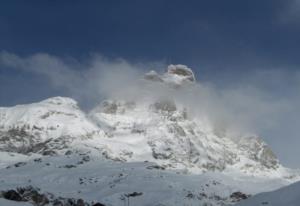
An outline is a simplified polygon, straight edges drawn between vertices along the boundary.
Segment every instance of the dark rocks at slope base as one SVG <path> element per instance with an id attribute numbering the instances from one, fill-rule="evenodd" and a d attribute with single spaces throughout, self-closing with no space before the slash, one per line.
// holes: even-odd
<path id="1" fill-rule="evenodd" d="M 150 170 L 155 169 L 159 170 L 163 170 L 167 169 L 163 166 L 157 165 L 152 165 L 145 167 Z"/>
<path id="2" fill-rule="evenodd" d="M 238 191 L 239 192 L 235 192 L 230 195 L 230 197 L 232 200 L 232 202 L 236 202 L 246 199 L 250 197 L 250 195 L 248 195 Z"/>
<path id="3" fill-rule="evenodd" d="M 125 194 L 126 197 L 134 197 L 143 195 L 143 193 L 141 192 L 132 192 L 134 193 Z"/>
<path id="4" fill-rule="evenodd" d="M 24 199 L 22 197 L 17 191 L 13 190 L 9 190 L 7 191 L 3 191 L 2 194 L 3 198 L 8 200 L 17 201 L 24 201 Z"/>
<path id="5" fill-rule="evenodd" d="M 96 203 L 91 206 L 106 206 L 104 204 L 100 203 Z"/>
<path id="6" fill-rule="evenodd" d="M 0 198 L 3 198 L 8 200 L 21 202 L 21 201 L 30 203 L 34 206 L 47 206 L 45 205 L 54 206 L 105 206 L 105 204 L 98 202 L 94 202 L 90 203 L 86 202 L 82 199 L 67 198 L 61 197 L 54 197 L 56 196 L 50 193 L 41 193 L 39 188 L 35 188 L 31 186 L 26 186 L 28 187 L 20 187 L 16 189 L 11 189 L 6 191 L 2 191 L 0 194 Z"/>

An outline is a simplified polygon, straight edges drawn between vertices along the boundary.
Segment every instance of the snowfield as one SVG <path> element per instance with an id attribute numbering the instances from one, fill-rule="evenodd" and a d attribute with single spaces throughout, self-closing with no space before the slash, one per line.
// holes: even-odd
<path id="1" fill-rule="evenodd" d="M 25 162 L 19 162 L 0 169 L 0 190 L 4 191 L 12 188 L 33 186 L 40 189 L 43 194 L 50 193 L 49 197 L 54 196 L 55 198 L 60 197 L 68 198 L 83 199 L 88 202 L 100 202 L 106 205 L 127 205 L 128 198 L 125 196 L 136 192 L 142 195 L 129 198 L 130 205 L 164 205 L 168 206 L 177 205 L 215 205 L 234 204 L 238 199 L 234 197 L 230 197 L 233 193 L 241 191 L 246 194 L 255 194 L 264 191 L 272 190 L 283 186 L 289 184 L 289 181 L 277 178 L 255 178 L 246 176 L 235 178 L 229 175 L 217 172 L 210 172 L 198 175 L 187 173 L 184 171 L 171 171 L 165 170 L 154 163 L 147 162 L 125 163 L 118 163 L 111 161 L 99 159 L 88 154 L 80 153 L 60 156 L 40 156 Z"/>
<path id="2" fill-rule="evenodd" d="M 185 105 L 173 98 L 150 95 L 146 92 L 144 97 L 134 101 L 118 99 L 106 100 L 87 113 L 81 110 L 74 99 L 63 97 L 53 97 L 37 103 L 0 108 L 0 205 L 75 205 L 80 206 L 95 205 L 128 206 L 139 205 L 159 206 L 206 205 L 233 205 L 244 199 L 260 202 L 259 196 L 250 197 L 256 194 L 274 190 L 298 181 L 300 172 L 283 167 L 267 144 L 259 136 L 247 134 L 232 138 L 222 130 L 212 125 L 204 118 L 192 116 Z M 166 73 L 161 75 L 153 71 L 147 73 L 141 83 L 146 88 L 161 87 L 175 92 L 180 89 L 193 87 L 196 80 L 192 70 L 182 65 L 170 65 Z M 245 201 L 242 205 L 251 203 Z"/>
<path id="3" fill-rule="evenodd" d="M 253 197 L 245 201 L 241 202 L 242 203 L 237 205 L 239 206 L 257 206 L 261 205 L 276 206 L 298 206 L 300 203 L 300 182 L 298 182 L 293 184 L 275 191 L 263 193 L 256 195 Z"/>

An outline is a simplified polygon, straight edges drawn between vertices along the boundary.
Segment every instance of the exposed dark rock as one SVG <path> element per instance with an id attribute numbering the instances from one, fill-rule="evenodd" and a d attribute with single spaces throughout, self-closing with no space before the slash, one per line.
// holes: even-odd
<path id="1" fill-rule="evenodd" d="M 98 203 L 93 204 L 92 206 L 107 206 L 103 204 L 98 202 Z"/>
<path id="2" fill-rule="evenodd" d="M 73 152 L 70 150 L 69 150 L 65 152 L 65 155 L 71 155 Z"/>
<path id="3" fill-rule="evenodd" d="M 245 153 L 249 158 L 261 163 L 261 164 L 267 168 L 271 168 L 274 169 L 278 167 L 279 162 L 276 156 L 273 152 L 261 138 L 254 136 L 255 137 L 251 137 L 241 138 L 239 142 L 239 146 Z"/>
<path id="4" fill-rule="evenodd" d="M 158 165 L 149 165 L 151 166 L 147 166 L 146 168 L 152 170 L 150 169 L 154 169 L 165 170 L 166 168 L 162 166 Z"/>
<path id="5" fill-rule="evenodd" d="M 171 153 L 166 151 L 165 153 L 159 152 L 155 150 L 157 149 L 153 148 L 152 149 L 152 156 L 156 159 L 169 159 L 174 155 Z"/>
<path id="6" fill-rule="evenodd" d="M 44 155 L 56 155 L 55 151 L 67 148 L 68 143 L 71 141 L 72 137 L 66 136 L 62 136 L 58 138 L 53 139 L 49 139 L 45 141 L 42 140 L 40 136 L 40 130 L 33 133 L 26 130 L 22 127 L 21 129 L 17 127 L 18 128 L 13 128 L 6 131 L 0 131 L 0 151 L 19 153 L 23 154 L 38 153 Z"/>
<path id="7" fill-rule="evenodd" d="M 176 134 L 174 135 L 182 136 L 186 136 L 186 132 L 184 130 L 179 124 L 175 123 L 168 125 L 168 126 L 170 132 Z"/>
<path id="8" fill-rule="evenodd" d="M 192 82 L 195 82 L 196 81 L 193 71 L 191 69 L 184 65 L 169 65 L 168 68 L 168 74 L 174 74 L 180 76 L 186 77 L 186 79 Z"/>
<path id="9" fill-rule="evenodd" d="M 157 102 L 151 107 L 153 107 L 155 111 L 161 112 L 165 111 L 166 112 L 172 112 L 176 111 L 177 108 L 175 102 L 170 100 L 161 100 Z"/>
<path id="10" fill-rule="evenodd" d="M 42 159 L 41 158 L 38 158 L 34 159 L 34 162 L 42 162 Z"/>
<path id="11" fill-rule="evenodd" d="M 235 192 L 230 195 L 230 197 L 234 203 L 235 202 L 245 199 L 246 199 L 250 196 L 248 195 L 243 193 L 238 191 L 239 192 Z"/>
<path id="12" fill-rule="evenodd" d="M 55 199 L 54 201 L 53 199 L 52 205 L 55 206 L 64 206 L 62 201 L 57 199 Z"/>
<path id="13" fill-rule="evenodd" d="M 26 162 L 17 162 L 19 163 L 15 163 L 14 166 L 16 167 L 20 167 L 26 165 Z"/>
<path id="14" fill-rule="evenodd" d="M 59 197 L 55 197 L 53 194 L 49 193 L 42 193 L 41 194 L 40 189 L 32 187 L 33 186 L 29 186 L 25 187 L 20 187 L 15 190 L 11 189 L 13 190 L 2 191 L 0 195 L 3 198 L 13 201 L 20 201 L 29 202 L 33 204 L 35 206 L 47 206 L 45 205 L 54 206 L 105 206 L 105 205 L 99 202 L 91 202 L 93 203 L 86 202 L 82 199 L 69 198 Z M 134 192 L 134 193 L 129 194 L 131 198 L 132 197 L 142 195 L 139 193 Z"/>
<path id="15" fill-rule="evenodd" d="M 47 150 L 43 152 L 42 155 L 44 155 L 47 156 L 45 155 L 52 156 L 57 154 L 55 151 L 51 150 Z"/>
<path id="16" fill-rule="evenodd" d="M 134 197 L 143 195 L 143 193 L 141 192 L 135 192 L 131 193 L 125 194 L 126 197 Z"/>
<path id="17" fill-rule="evenodd" d="M 73 168 L 77 167 L 75 166 L 77 165 L 65 165 L 61 167 L 65 168 L 69 168 L 67 169 Z"/>
<path id="18" fill-rule="evenodd" d="M 85 204 L 83 200 L 82 199 L 78 199 L 76 205 L 77 206 L 85 206 Z"/>
<path id="19" fill-rule="evenodd" d="M 188 193 L 186 196 L 186 198 L 193 199 L 195 198 L 195 195 L 193 193 L 189 192 Z"/>
<path id="20" fill-rule="evenodd" d="M 86 162 L 90 161 L 90 156 L 84 156 L 82 159 L 82 161 Z"/>
<path id="21" fill-rule="evenodd" d="M 22 197 L 17 191 L 13 190 L 10 190 L 2 192 L 3 199 L 4 198 L 8 200 L 17 201 L 24 201 L 24 199 Z"/>
<path id="22" fill-rule="evenodd" d="M 118 106 L 116 102 L 112 101 L 104 101 L 102 104 L 102 112 L 104 113 L 111 114 L 115 114 L 117 112 Z"/>

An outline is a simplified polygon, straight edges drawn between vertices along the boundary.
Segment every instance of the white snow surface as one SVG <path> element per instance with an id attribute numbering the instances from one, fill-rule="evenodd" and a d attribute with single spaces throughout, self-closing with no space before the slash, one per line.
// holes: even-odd
<path id="1" fill-rule="evenodd" d="M 234 192 L 241 191 L 247 194 L 253 194 L 278 188 L 288 184 L 289 182 L 285 180 L 276 178 L 255 178 L 247 176 L 236 178 L 225 174 L 210 172 L 199 175 L 188 174 L 183 171 L 170 171 L 152 168 L 157 164 L 149 162 L 123 163 L 118 163 L 101 159 L 96 157 L 91 157 L 90 161 L 79 164 L 80 159 L 90 154 L 79 153 L 71 155 L 41 157 L 24 162 L 18 166 L 14 165 L 4 168 L 0 170 L 0 190 L 4 190 L 20 187 L 33 186 L 39 188 L 45 193 L 50 193 L 58 197 L 77 198 L 81 198 L 89 202 L 98 201 L 107 205 L 123 205 L 127 200 L 125 195 L 135 192 L 143 193 L 142 195 L 131 199 L 131 205 L 163 205 L 167 206 L 178 205 L 204 205 L 205 203 L 213 205 L 234 204 L 234 200 L 228 197 Z"/>
<path id="2" fill-rule="evenodd" d="M 70 98 L 62 97 L 53 97 L 40 102 L 27 105 L 18 105 L 14 107 L 8 108 L 0 108 L 0 128 L 3 130 L 8 130 L 14 128 L 23 129 L 37 132 L 43 140 L 50 138 L 55 138 L 67 135 L 82 136 L 95 131 L 99 129 L 93 125 L 94 124 L 88 120 L 83 112 L 79 108 L 76 101 Z"/>
<path id="3" fill-rule="evenodd" d="M 299 206 L 300 204 L 300 182 L 297 182 L 293 184 L 282 188 L 275 191 L 262 193 L 254 196 L 253 197 L 238 204 L 238 206 L 258 206 L 262 205 L 273 206 Z"/>
<path id="4" fill-rule="evenodd" d="M 1 199 L 0 197 L 0 205 L 3 206 L 32 206 L 32 204 L 25 202 L 20 202 L 12 201 L 4 199 Z"/>

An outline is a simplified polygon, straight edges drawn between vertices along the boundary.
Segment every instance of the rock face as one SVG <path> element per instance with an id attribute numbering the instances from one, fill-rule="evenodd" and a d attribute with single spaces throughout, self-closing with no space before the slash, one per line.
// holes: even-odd
<path id="1" fill-rule="evenodd" d="M 265 142 L 264 142 L 258 137 L 246 137 L 248 138 L 243 138 L 239 141 L 238 145 L 245 153 L 249 158 L 255 161 L 259 161 L 261 164 L 267 168 L 272 168 L 274 169 L 278 167 L 278 160 L 276 156 L 271 149 L 267 146 Z"/>
<path id="2" fill-rule="evenodd" d="M 194 82 L 196 81 L 193 71 L 191 69 L 184 65 L 169 65 L 167 70 L 167 74 L 171 75 L 175 75 L 183 79 L 190 80 L 188 81 Z"/>

